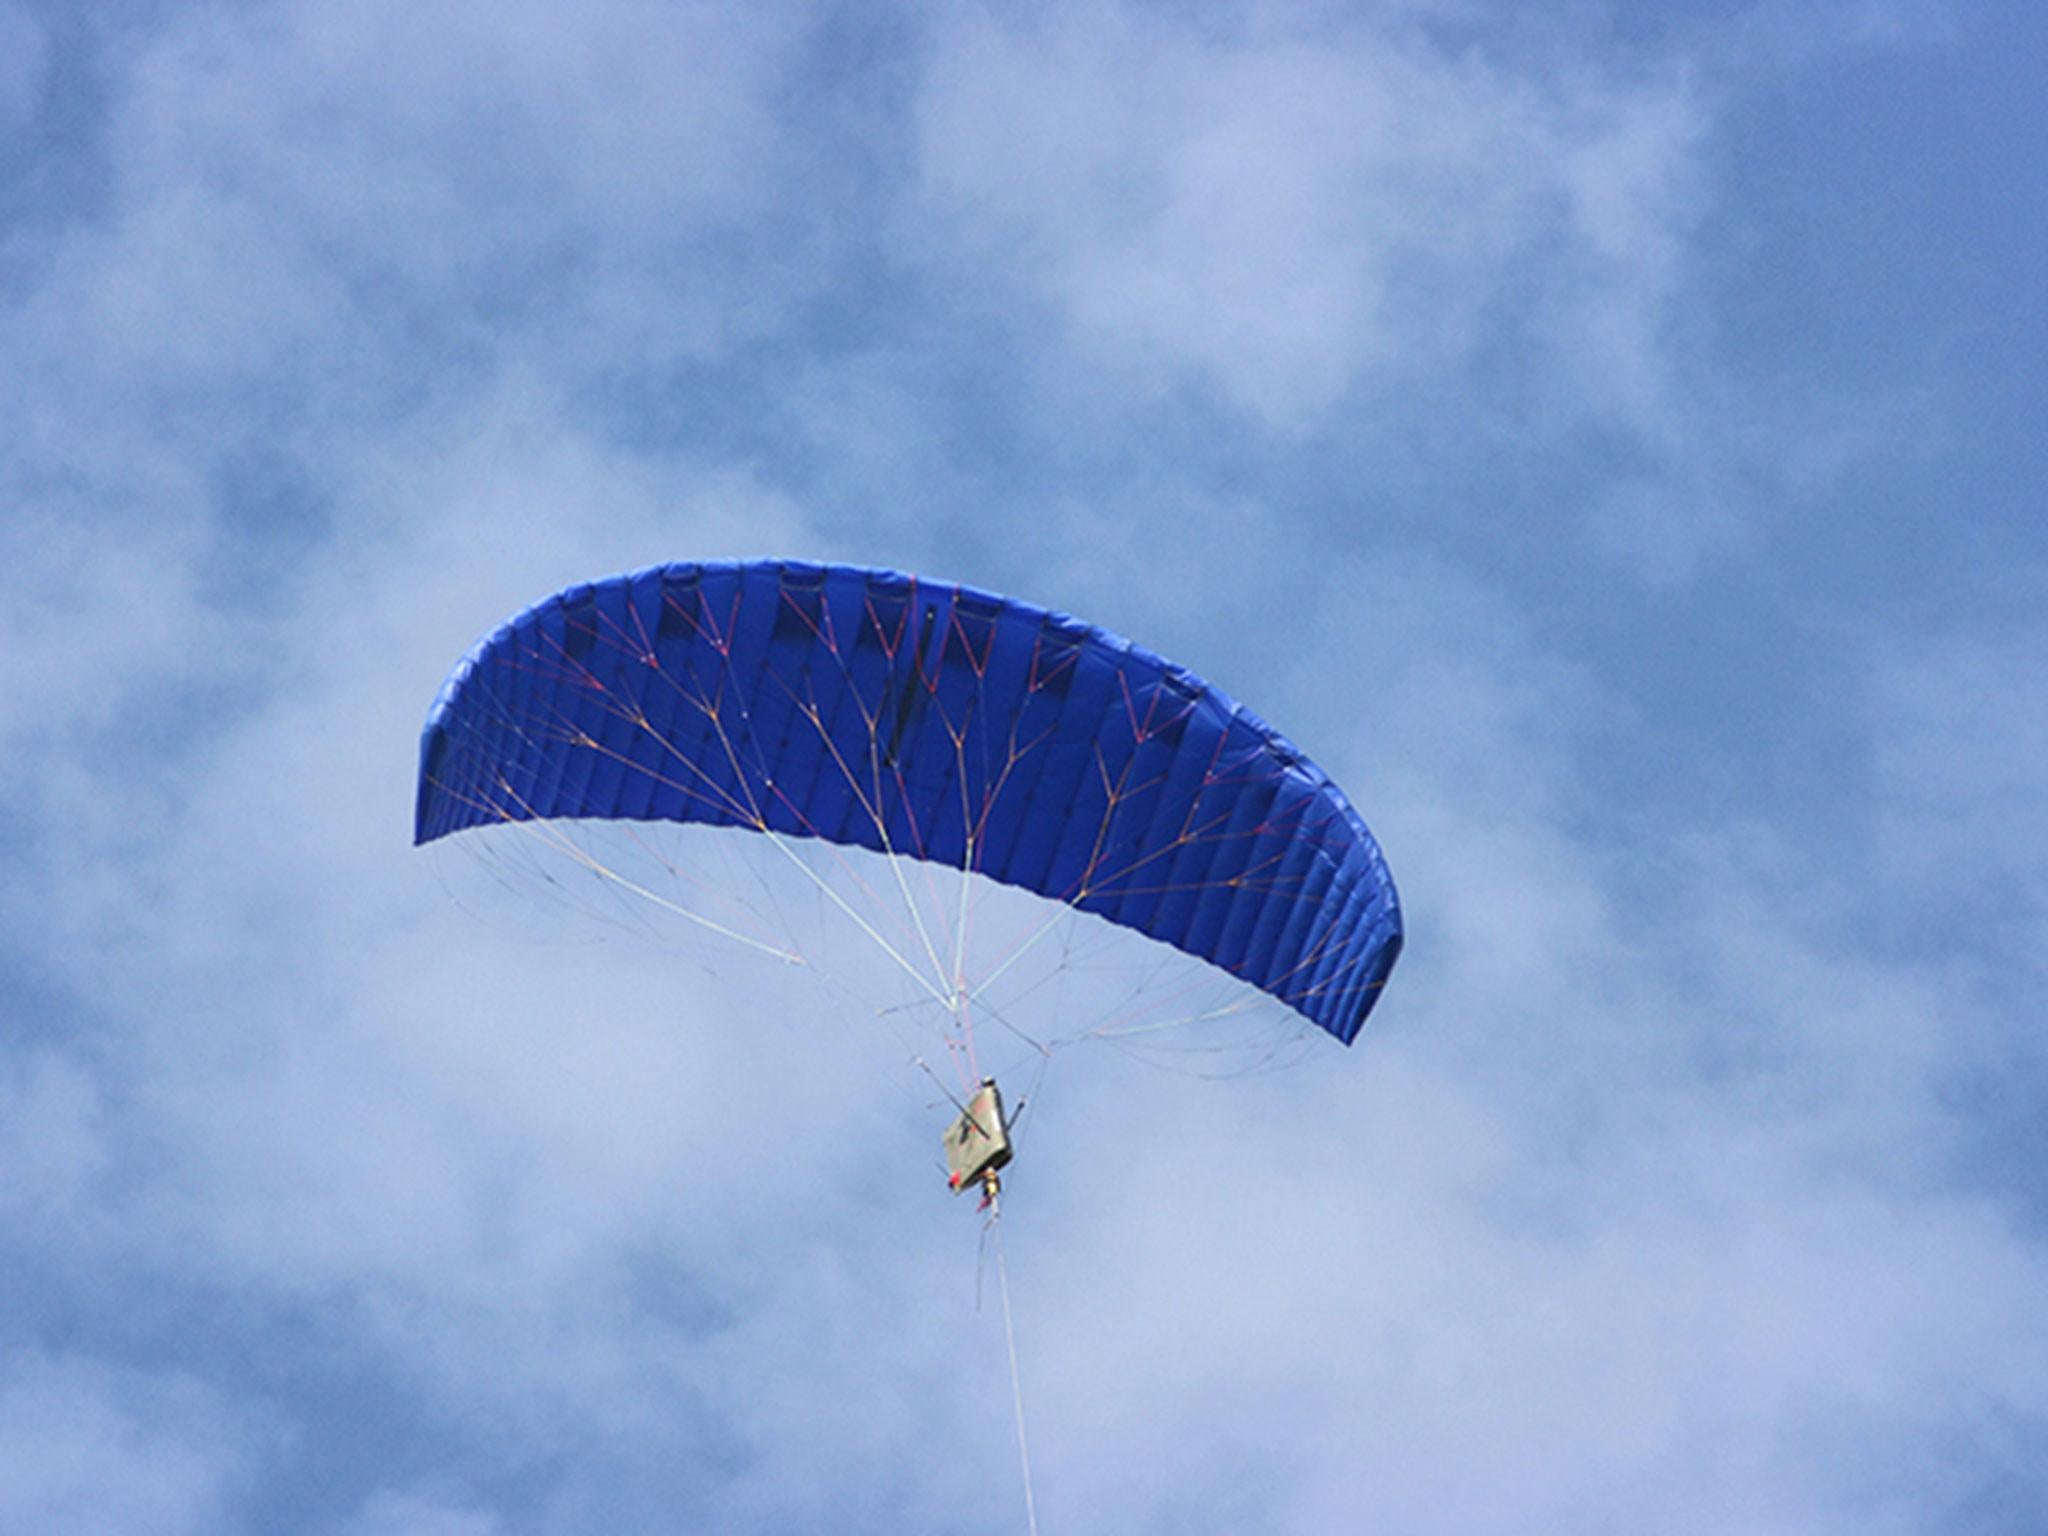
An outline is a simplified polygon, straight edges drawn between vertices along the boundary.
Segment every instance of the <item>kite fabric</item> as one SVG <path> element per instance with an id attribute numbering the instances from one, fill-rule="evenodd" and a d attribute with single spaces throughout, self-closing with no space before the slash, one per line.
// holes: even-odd
<path id="1" fill-rule="evenodd" d="M 460 662 L 435 699 L 423 730 L 414 840 L 423 844 L 471 827 L 555 817 L 697 822 L 782 838 L 814 838 L 970 871 L 1128 927 L 1217 966 L 1286 1004 L 1346 1044 L 1356 1038 L 1403 944 L 1398 897 L 1377 842 L 1335 783 L 1274 729 L 1193 674 L 1114 634 L 1016 599 L 891 571 L 770 560 L 667 565 L 564 589 L 500 625 Z"/>

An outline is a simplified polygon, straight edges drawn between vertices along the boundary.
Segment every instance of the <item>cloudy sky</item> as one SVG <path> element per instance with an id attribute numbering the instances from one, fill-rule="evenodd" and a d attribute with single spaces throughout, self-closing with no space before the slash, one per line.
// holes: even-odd
<path id="1" fill-rule="evenodd" d="M 2030 1 L 1054 3 L 0 2 L 0 1443 L 0 1531 L 412 1536 L 1025 1529 L 1000 1317 L 977 1287 L 977 1220 L 933 1182 L 936 1119 L 874 1073 L 859 1031 L 598 930 L 536 944 L 453 906 L 409 836 L 418 724 L 449 664 L 504 615 L 572 580 L 674 559 L 782 554 L 900 567 L 1008 591 L 1138 637 L 1255 705 L 1332 771 L 1375 827 L 1404 893 L 1410 946 L 1364 1039 L 1275 1076 L 1212 1084 L 1085 1052 L 1062 1059 L 1011 1187 L 1005 1231 L 1039 1523 L 1046 1532 L 2034 1532 L 2048 1500 L 2048 797 L 2048 553 L 2041 9 Z"/>

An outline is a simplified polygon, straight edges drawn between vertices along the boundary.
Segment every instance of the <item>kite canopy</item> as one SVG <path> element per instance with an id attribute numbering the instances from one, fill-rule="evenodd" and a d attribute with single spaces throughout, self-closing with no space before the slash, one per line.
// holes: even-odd
<path id="1" fill-rule="evenodd" d="M 1335 783 L 1274 729 L 1190 672 L 1101 629 L 1005 596 L 888 571 L 783 561 L 667 565 L 566 589 L 508 620 L 462 659 L 435 699 L 423 732 L 414 839 L 423 844 L 468 828 L 555 818 L 697 822 L 775 838 L 817 839 L 969 871 L 1133 929 L 1233 974 L 1349 1044 L 1375 1003 L 1402 946 L 1399 900 L 1377 843 Z"/>

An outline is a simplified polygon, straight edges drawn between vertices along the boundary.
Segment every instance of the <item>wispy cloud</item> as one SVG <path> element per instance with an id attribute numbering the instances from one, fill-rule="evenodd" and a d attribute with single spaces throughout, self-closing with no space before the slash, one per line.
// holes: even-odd
<path id="1" fill-rule="evenodd" d="M 1390 851 L 1412 942 L 1365 1043 L 1282 1076 L 1217 1085 L 1078 1050 L 1047 1074 L 1005 1232 L 1044 1528 L 2030 1530 L 2047 1402 L 2039 1175 L 2040 651 L 2023 519 L 1982 519 L 1942 549 L 1948 601 L 1907 601 L 1928 541 L 1888 538 L 1870 486 L 1980 445 L 1958 382 L 1785 372 L 1725 311 L 1745 240 L 1742 84 L 1884 44 L 1884 8 L 1813 12 L 1795 47 L 1702 12 L 1650 42 L 1575 22 L 1515 31 L 1486 8 L 860 11 L 624 5 L 561 17 L 542 8 L 180 7 L 95 25 L 0 9 L 0 110 L 48 163 L 0 158 L 0 741 L 12 766 L 0 795 L 0 1524 L 13 1529 L 485 1534 L 614 1529 L 937 1529 L 1013 1504 L 1017 1466 L 992 1260 L 928 1174 L 939 1117 L 807 979 L 456 906 L 406 838 L 419 717 L 450 662 L 507 612 L 568 581 L 665 559 L 790 552 L 932 570 L 1073 607 L 1189 661 L 1278 721 L 1348 786 Z"/>
<path id="2" fill-rule="evenodd" d="M 1504 329 L 1551 356 L 1530 386 L 1628 424 L 1665 415 L 1665 330 L 1685 234 L 1695 212 L 1700 113 L 1681 78 L 1618 78 L 1590 61 L 1546 80 L 1473 50 L 1445 51 L 1405 19 L 1261 28 L 1252 36 L 1211 36 L 1142 12 L 1060 9 L 1001 22 L 972 11 L 944 30 L 920 107 L 920 182 L 912 239 L 1005 274 L 1022 302 L 1044 310 L 1074 351 L 1150 390 L 1207 389 L 1283 434 L 1311 430 L 1355 387 L 1375 396 L 1438 372 L 1467 370 Z"/>

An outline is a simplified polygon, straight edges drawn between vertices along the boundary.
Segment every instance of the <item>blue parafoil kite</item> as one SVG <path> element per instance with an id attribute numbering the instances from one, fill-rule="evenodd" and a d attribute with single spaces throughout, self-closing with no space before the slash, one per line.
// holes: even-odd
<path id="1" fill-rule="evenodd" d="M 1005 596 L 889 571 L 782 561 L 666 565 L 567 589 L 512 617 L 463 658 L 432 705 L 422 738 L 414 839 L 423 844 L 469 828 L 563 820 L 698 823 L 791 845 L 811 840 L 975 874 L 1147 936 L 1223 971 L 1349 1044 L 1378 999 L 1403 942 L 1397 893 L 1375 839 L 1334 782 L 1275 730 L 1188 671 L 1098 628 Z M 950 986 L 944 943 L 916 921 L 940 995 Z"/>

